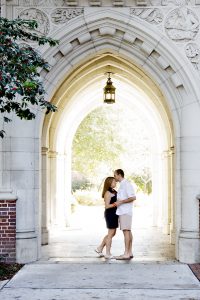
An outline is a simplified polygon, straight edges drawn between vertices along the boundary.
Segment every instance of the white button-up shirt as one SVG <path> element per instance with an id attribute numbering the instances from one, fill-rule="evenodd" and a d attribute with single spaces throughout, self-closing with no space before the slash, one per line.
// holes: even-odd
<path id="1" fill-rule="evenodd" d="M 124 200 L 135 196 L 135 192 L 133 187 L 131 183 L 128 180 L 124 179 L 120 182 L 120 186 L 118 190 L 117 196 L 117 200 Z M 125 214 L 132 215 L 133 203 L 134 202 L 130 202 L 128 203 L 124 203 L 120 205 L 117 209 L 116 213 L 117 215 L 121 215 Z"/>

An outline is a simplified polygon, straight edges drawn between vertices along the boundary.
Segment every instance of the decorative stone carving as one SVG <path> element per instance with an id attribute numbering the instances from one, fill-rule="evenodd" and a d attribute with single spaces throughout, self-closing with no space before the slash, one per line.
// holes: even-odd
<path id="1" fill-rule="evenodd" d="M 50 29 L 50 26 L 48 18 L 46 14 L 40 10 L 35 8 L 31 8 L 23 11 L 19 14 L 19 18 L 21 18 L 27 20 L 36 20 L 38 25 L 38 27 L 33 31 L 40 35 L 47 35 Z"/>
<path id="2" fill-rule="evenodd" d="M 191 10 L 184 6 L 175 9 L 168 14 L 165 24 L 166 33 L 172 40 L 177 41 L 185 41 L 183 42 L 189 41 L 194 39 L 197 34 L 199 30 L 199 21 L 197 15 Z"/>
<path id="3" fill-rule="evenodd" d="M 195 69 L 200 70 L 200 49 L 198 45 L 194 43 L 190 43 L 186 45 L 185 50 L 186 55 L 191 62 Z"/>
<path id="4" fill-rule="evenodd" d="M 53 12 L 51 14 L 51 19 L 53 23 L 58 24 L 62 24 L 67 22 L 71 19 L 76 17 L 82 14 L 83 14 L 83 8 L 60 8 L 53 10 Z"/>
<path id="5" fill-rule="evenodd" d="M 48 7 L 63 6 L 65 1 L 66 0 L 19 0 L 19 5 L 22 6 L 39 6 Z"/>
<path id="6" fill-rule="evenodd" d="M 178 6 L 181 6 L 191 4 L 191 0 L 162 0 L 161 4 L 166 6 L 166 5 L 170 4 Z"/>
<path id="7" fill-rule="evenodd" d="M 103 0 L 105 1 L 99 0 L 45 0 L 7 0 L 8 3 L 16 6 L 27 7 L 27 6 L 32 7 L 36 6 L 43 7 L 67 7 L 71 6 L 72 7 L 81 5 L 82 6 L 102 6 L 127 7 L 131 6 L 129 5 L 142 7 L 146 6 L 150 7 L 151 6 L 159 7 L 157 6 L 169 6 L 167 5 L 174 6 L 174 5 L 178 6 L 191 4 L 192 6 L 194 5 L 198 5 L 200 4 L 200 0 Z"/>
<path id="8" fill-rule="evenodd" d="M 157 24 L 161 23 L 163 19 L 163 15 L 161 11 L 159 9 L 155 8 L 131 8 L 131 15 L 134 15 L 141 18 L 142 19 L 148 22 L 153 24 Z"/>
<path id="9" fill-rule="evenodd" d="M 55 0 L 57 1 L 53 0 L 38 0 L 38 6 L 45 6 L 43 7 L 47 6 L 45 7 L 52 6 L 50 7 L 59 6 L 63 6 L 64 2 L 64 0 Z"/>

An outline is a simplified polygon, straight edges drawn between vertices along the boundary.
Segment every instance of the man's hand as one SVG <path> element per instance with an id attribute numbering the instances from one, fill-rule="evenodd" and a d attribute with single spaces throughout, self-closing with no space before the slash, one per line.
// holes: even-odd
<path id="1" fill-rule="evenodd" d="M 117 207 L 119 206 L 124 202 L 121 200 L 119 200 L 115 202 Z"/>
<path id="2" fill-rule="evenodd" d="M 115 202 L 117 207 L 121 205 L 121 204 L 130 203 L 136 200 L 136 196 L 132 196 L 134 197 L 127 198 L 129 199 L 119 200 Z"/>

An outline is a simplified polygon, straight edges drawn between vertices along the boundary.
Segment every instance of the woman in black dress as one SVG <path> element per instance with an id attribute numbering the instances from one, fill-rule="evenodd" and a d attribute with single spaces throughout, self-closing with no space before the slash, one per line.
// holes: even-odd
<path id="1" fill-rule="evenodd" d="M 113 258 L 111 252 L 110 252 L 112 241 L 112 239 L 116 233 L 116 229 L 118 228 L 118 215 L 116 215 L 116 209 L 117 209 L 116 205 L 117 197 L 117 193 L 115 189 L 116 185 L 116 181 L 114 177 L 107 177 L 104 183 L 104 189 L 103 187 L 102 197 L 104 198 L 105 204 L 105 210 L 104 214 L 108 230 L 108 234 L 103 238 L 102 242 L 99 247 L 98 247 L 94 250 L 101 256 L 103 256 L 108 259 L 109 259 Z M 102 252 L 105 245 L 106 247 L 106 254 L 105 257 Z"/>

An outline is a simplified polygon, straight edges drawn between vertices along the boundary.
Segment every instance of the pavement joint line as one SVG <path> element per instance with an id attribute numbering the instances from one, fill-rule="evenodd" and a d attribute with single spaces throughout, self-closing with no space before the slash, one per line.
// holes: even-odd
<path id="1" fill-rule="evenodd" d="M 12 289 L 14 288 L 15 290 L 18 289 L 20 290 L 21 289 L 40 290 L 124 290 L 148 290 L 165 291 L 196 291 L 200 290 L 200 288 L 186 289 L 178 288 L 180 289 L 171 288 L 173 289 L 155 288 L 120 288 L 97 288 L 93 287 L 79 288 L 75 287 L 77 288 L 40 288 L 22 287 L 3 287 L 6 289 Z"/>

